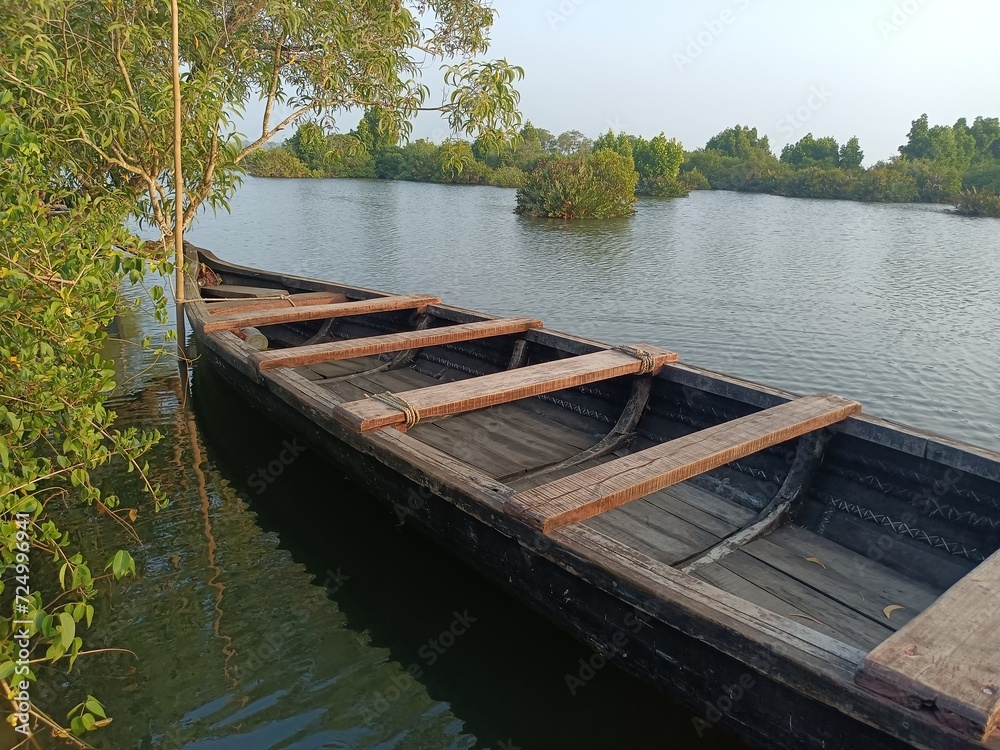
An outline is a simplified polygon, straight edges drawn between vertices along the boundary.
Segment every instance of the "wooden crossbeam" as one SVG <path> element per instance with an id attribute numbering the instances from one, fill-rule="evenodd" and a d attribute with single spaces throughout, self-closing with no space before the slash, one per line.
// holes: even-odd
<path id="1" fill-rule="evenodd" d="M 970 572 L 941 596 L 937 601 L 870 652 L 862 662 L 856 674 L 856 682 L 901 704 L 930 711 L 938 721 L 981 742 L 1000 726 L 1000 568 L 999 551 Z"/>
<path id="2" fill-rule="evenodd" d="M 251 362 L 257 365 L 261 371 L 281 367 L 292 367 L 403 351 L 478 339 L 521 333 L 534 328 L 541 328 L 543 324 L 540 320 L 525 318 L 496 319 L 430 329 L 409 331 L 371 337 L 331 342 L 258 353 L 251 357 Z"/>
<path id="3" fill-rule="evenodd" d="M 302 306 L 327 304 L 348 302 L 348 298 L 342 294 L 327 292 L 311 292 L 294 294 L 278 299 L 260 299 L 250 298 L 234 300 L 223 297 L 219 299 L 206 299 L 210 303 L 208 310 L 210 315 L 217 315 L 228 312 L 245 312 L 268 309 L 283 309 Z"/>
<path id="4" fill-rule="evenodd" d="M 209 298 L 243 298 L 250 299 L 262 297 L 289 294 L 287 290 L 282 288 L 258 287 L 240 285 L 220 284 L 220 285 L 201 287 L 201 296 Z"/>
<path id="5" fill-rule="evenodd" d="M 421 419 L 437 417 L 470 411 L 611 378 L 638 373 L 644 364 L 632 355 L 611 349 L 598 352 L 408 391 L 396 394 L 414 409 Z M 334 414 L 361 432 L 404 423 L 406 419 L 402 411 L 374 398 L 341 404 Z M 654 372 L 667 363 L 677 361 L 677 355 L 673 352 L 642 345 L 653 357 Z"/>
<path id="6" fill-rule="evenodd" d="M 829 394 L 819 394 L 795 400 L 658 445 L 513 495 L 505 505 L 505 511 L 544 532 L 587 519 L 707 471 L 774 445 L 840 421 L 862 409 L 859 403 Z"/>
<path id="7" fill-rule="evenodd" d="M 408 309 L 418 309 L 441 302 L 440 298 L 424 295 L 396 295 L 339 303 L 247 312 L 237 311 L 219 314 L 205 324 L 204 331 L 208 332 L 252 326 L 260 326 L 361 315 Z"/>

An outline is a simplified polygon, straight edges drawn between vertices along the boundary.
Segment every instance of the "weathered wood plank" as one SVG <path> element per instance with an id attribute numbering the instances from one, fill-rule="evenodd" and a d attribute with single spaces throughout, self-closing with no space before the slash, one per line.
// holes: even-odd
<path id="1" fill-rule="evenodd" d="M 440 298 L 424 295 L 400 295 L 323 305 L 315 305 L 275 310 L 261 310 L 244 313 L 239 311 L 224 313 L 214 317 L 203 326 L 205 332 L 252 326 L 260 326 L 361 315 L 425 307 L 440 302 Z"/>
<path id="2" fill-rule="evenodd" d="M 250 298 L 235 300 L 229 299 L 205 300 L 212 303 L 206 307 L 210 315 L 217 315 L 227 312 L 245 312 L 269 309 L 282 309 L 301 306 L 340 303 L 347 302 L 348 298 L 341 294 L 326 292 L 311 292 L 290 295 L 279 299 L 264 299 Z M 278 293 L 284 290 L 273 290 Z"/>
<path id="3" fill-rule="evenodd" d="M 719 561 L 718 565 L 731 571 L 777 596 L 805 615 L 827 625 L 842 635 L 846 641 L 862 649 L 871 649 L 894 633 L 887 623 L 882 624 L 860 615 L 827 595 L 803 583 L 742 550 L 738 550 Z"/>
<path id="4" fill-rule="evenodd" d="M 722 497 L 689 482 L 681 482 L 649 496 L 648 501 L 672 511 L 672 507 L 675 502 L 681 502 L 698 509 L 719 519 L 732 528 L 738 528 L 750 522 L 757 515 L 754 511 L 731 500 Z M 668 500 L 669 506 L 662 503 L 661 498 Z"/>
<path id="5" fill-rule="evenodd" d="M 535 528 L 546 531 L 580 521 L 760 450 L 832 424 L 860 411 L 861 407 L 857 402 L 828 394 L 820 394 L 793 401 L 691 434 L 514 495 L 508 503 L 507 511 Z"/>
<path id="6" fill-rule="evenodd" d="M 786 548 L 766 537 L 752 542 L 743 548 L 744 552 L 833 599 L 875 622 L 896 631 L 933 603 L 937 595 L 914 582 L 892 573 L 881 566 L 872 565 L 867 576 L 859 575 L 858 568 L 866 559 L 845 551 L 842 557 L 830 550 L 811 543 L 812 539 L 801 538 L 801 548 L 812 550 L 804 554 Z M 822 538 L 800 529 L 802 537 Z M 901 606 L 886 616 L 885 607 Z"/>
<path id="7" fill-rule="evenodd" d="M 296 366 L 390 353 L 472 340 L 520 333 L 543 325 L 540 320 L 528 318 L 511 318 L 404 332 L 297 347 L 290 349 L 261 352 L 252 361 L 262 370 Z"/>
<path id="8" fill-rule="evenodd" d="M 868 654 L 855 674 L 858 683 L 906 706 L 930 708 L 938 722 L 981 741 L 1000 725 L 1000 555 L 998 551 L 940 597 L 933 605 Z"/>
<path id="9" fill-rule="evenodd" d="M 585 524 L 598 529 L 624 543 L 633 546 L 666 564 L 671 564 L 717 541 L 719 537 L 706 531 L 692 521 L 672 514 L 641 499 L 586 521 Z"/>
<path id="10" fill-rule="evenodd" d="M 693 573 L 693 577 L 707 582 L 732 595 L 738 597 L 748 603 L 761 607 L 778 616 L 794 618 L 794 622 L 845 644 L 850 644 L 851 648 L 858 648 L 852 641 L 830 624 L 819 621 L 770 591 L 718 564 L 713 564 L 699 569 Z"/>
<path id="11" fill-rule="evenodd" d="M 201 287 L 201 296 L 209 298 L 245 298 L 249 299 L 267 296 L 283 295 L 288 296 L 289 292 L 283 288 L 249 286 L 225 284 Z"/>
<path id="12" fill-rule="evenodd" d="M 602 352 L 559 360 L 404 392 L 399 395 L 424 419 L 471 411 L 602 380 L 638 373 L 642 367 L 640 359 L 619 351 L 609 350 Z M 380 401 L 370 399 L 341 405 L 336 414 L 346 423 L 362 432 L 403 423 L 407 420 L 402 411 Z M 642 346 L 653 355 L 655 368 L 677 359 L 676 353 L 652 347 Z"/>

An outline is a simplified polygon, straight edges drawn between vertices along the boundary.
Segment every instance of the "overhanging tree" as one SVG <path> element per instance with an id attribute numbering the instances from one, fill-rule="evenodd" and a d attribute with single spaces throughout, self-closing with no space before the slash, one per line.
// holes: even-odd
<path id="1" fill-rule="evenodd" d="M 55 500 L 83 500 L 128 526 L 136 510 L 121 511 L 91 483 L 90 470 L 116 459 L 142 471 L 141 455 L 158 437 L 131 430 L 116 432 L 103 400 L 114 387 L 113 371 L 99 354 L 105 327 L 120 307 L 119 286 L 129 276 L 138 281 L 149 266 L 123 227 L 129 213 L 145 221 L 167 240 L 174 232 L 172 59 L 169 4 L 158 0 L 25 0 L 0 4 L 0 278 L 4 279 L 0 334 L 0 572 L 18 571 L 31 548 L 34 560 L 55 560 L 32 574 L 51 573 L 24 605 L 23 617 L 31 620 L 31 667 L 22 675 L 10 609 L 0 614 L 0 690 L 71 662 L 84 653 L 82 637 L 94 610 L 90 603 L 104 577 L 121 577 L 135 568 L 125 552 L 114 555 L 105 574 L 92 570 L 50 518 L 46 507 Z M 188 226 L 202 206 L 224 207 L 238 182 L 242 162 L 282 130 L 304 116 L 329 120 L 353 108 L 379 107 L 385 132 L 407 134 L 409 117 L 422 110 L 439 110 L 454 129 L 496 144 L 508 139 L 520 125 L 515 84 L 523 72 L 505 61 L 481 62 L 495 14 L 484 0 L 231 0 L 181 0 L 181 38 L 184 187 L 183 224 Z M 76 735 L 107 723 L 102 705 L 88 696 L 67 717 Z M 264 104 L 258 134 L 246 144 L 237 132 L 236 119 L 259 96 Z M 436 63 L 441 64 L 442 99 L 435 103 L 423 74 Z M 61 720 L 46 718 L 36 702 L 33 715 L 56 729 Z M 52 203 L 69 205 L 68 216 L 52 215 Z M 162 288 L 155 291 L 162 320 Z"/>
<path id="2" fill-rule="evenodd" d="M 439 111 L 453 129 L 495 147 L 516 135 L 520 122 L 516 84 L 524 72 L 505 60 L 483 61 L 496 13 L 485 0 L 342 0 L 237 0 L 228 3 L 182 0 L 181 9 L 182 110 L 186 200 L 183 223 L 188 226 L 201 206 L 224 207 L 236 186 L 243 159 L 303 116 L 333 119 L 352 109 L 378 108 L 381 128 L 393 138 L 408 135 L 410 118 L 420 111 Z M 169 237 L 172 233 L 173 189 L 166 178 L 172 166 L 172 106 L 170 92 L 169 15 L 166 4 L 155 0 L 26 0 L 0 9 L 0 84 L 14 94 L 17 113 L 33 131 L 62 141 L 83 167 L 71 177 L 87 194 L 98 195 L 109 183 L 130 189 L 140 217 Z M 246 144 L 237 131 L 236 120 L 257 97 L 264 103 L 258 133 Z M 443 91 L 439 100 L 433 101 L 429 81 L 437 66 Z"/>

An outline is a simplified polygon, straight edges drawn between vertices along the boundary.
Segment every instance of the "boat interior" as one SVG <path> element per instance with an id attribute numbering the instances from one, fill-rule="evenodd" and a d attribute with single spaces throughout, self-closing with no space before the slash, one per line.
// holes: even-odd
<path id="1" fill-rule="evenodd" d="M 790 416 L 813 429 L 790 434 L 775 428 L 765 445 L 737 440 L 720 425 L 741 424 L 763 410 L 745 395 L 761 387 L 674 362 L 669 352 L 640 344 L 620 349 L 545 331 L 538 320 L 496 318 L 441 305 L 437 299 L 413 294 L 397 308 L 363 303 L 393 299 L 380 293 L 274 276 L 219 266 L 214 285 L 202 288 L 216 331 L 237 331 L 252 325 L 267 337 L 268 349 L 252 360 L 259 369 L 288 368 L 333 395 L 360 430 L 390 425 L 511 487 L 526 517 L 545 530 L 569 523 L 582 523 L 640 552 L 867 653 L 935 602 L 940 595 L 1000 547 L 1000 496 L 996 482 L 905 449 L 914 434 L 864 417 L 865 429 L 843 429 L 847 406 L 824 422 L 807 421 L 832 412 L 827 401 L 813 403 L 814 414 Z M 516 373 L 535 395 L 491 396 Z M 650 464 L 657 476 L 675 470 L 680 480 L 650 492 Z M 583 377 L 569 369 L 552 378 L 557 367 L 582 366 L 589 355 L 597 374 Z M 683 467 L 657 447 L 669 443 L 691 456 Z M 362 305 L 332 317 L 322 311 L 347 303 Z M 435 411 L 443 402 L 461 402 L 464 410 Z M 774 404 L 792 398 L 765 388 Z M 619 478 L 630 471 L 642 476 L 625 486 Z M 444 384 L 464 384 L 434 391 L 416 391 Z M 713 465 L 703 461 L 710 454 L 721 456 Z M 770 427 L 749 421 L 746 430 Z"/>

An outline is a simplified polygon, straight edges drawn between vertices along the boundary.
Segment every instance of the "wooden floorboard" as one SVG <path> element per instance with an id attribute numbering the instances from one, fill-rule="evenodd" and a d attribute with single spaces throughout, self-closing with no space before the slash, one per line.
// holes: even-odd
<path id="1" fill-rule="evenodd" d="M 260 297 L 280 295 L 289 296 L 289 292 L 284 288 L 257 287 L 240 285 L 220 284 L 220 285 L 201 287 L 201 297 L 222 299 L 231 298 L 251 299 Z M 215 309 L 210 306 L 210 310 Z"/>
<path id="2" fill-rule="evenodd" d="M 397 394 L 423 419 L 481 409 L 568 388 L 639 373 L 644 363 L 634 356 L 613 349 L 598 352 L 413 390 Z M 361 432 L 406 423 L 406 416 L 400 409 L 377 400 L 366 400 L 340 405 L 335 415 Z M 655 368 L 677 360 L 677 354 L 645 346 L 651 357 Z"/>
<path id="3" fill-rule="evenodd" d="M 719 496 L 687 481 L 676 484 L 648 497 L 654 502 L 665 493 L 676 500 L 687 504 L 712 515 L 735 528 L 741 528 L 756 518 L 757 512 L 733 501 Z"/>
<path id="4" fill-rule="evenodd" d="M 843 420 L 861 409 L 857 402 L 828 394 L 818 394 L 795 400 L 676 439 L 585 471 L 518 493 L 507 504 L 512 515 L 547 533 L 565 524 L 578 522 L 740 458 Z"/>
<path id="5" fill-rule="evenodd" d="M 720 526 L 723 522 L 699 509 L 662 492 L 624 505 L 583 522 L 622 543 L 632 546 L 664 563 L 673 564 L 716 544 L 721 538 L 720 530 L 731 534 L 737 527 L 730 525 Z"/>
<path id="6" fill-rule="evenodd" d="M 529 470 L 546 463 L 562 460 L 577 451 L 574 446 L 565 442 L 564 430 L 557 435 L 552 431 L 540 435 L 538 429 L 543 426 L 538 420 L 518 419 L 519 415 L 504 415 L 488 409 L 449 417 L 430 422 L 445 430 L 462 433 L 469 442 L 464 454 L 472 453 L 475 446 L 483 447 L 511 462 L 511 468 L 507 473 Z M 408 390 L 427 383 L 427 377 L 412 370 L 400 369 L 363 378 L 372 388 L 371 392 Z"/>
<path id="7" fill-rule="evenodd" d="M 889 627 L 876 623 L 823 594 L 763 562 L 746 552 L 739 549 L 713 565 L 727 569 L 781 599 L 803 614 L 815 619 L 840 633 L 845 641 L 867 651 L 884 640 L 893 632 Z"/>
<path id="8" fill-rule="evenodd" d="M 668 565 L 691 554 L 695 548 L 683 540 L 673 536 L 660 527 L 648 525 L 627 516 L 606 514 L 588 520 L 581 525 L 596 530 L 620 543 L 632 548 Z"/>
<path id="9" fill-rule="evenodd" d="M 761 607 L 773 613 L 787 617 L 800 624 L 838 640 L 856 646 L 851 640 L 829 625 L 817 620 L 780 597 L 727 569 L 716 564 L 712 564 L 699 569 L 694 573 L 694 577 L 707 582 L 750 603 Z"/>
<path id="10" fill-rule="evenodd" d="M 496 437 L 498 445 L 506 443 L 517 456 L 498 456 L 501 461 L 491 460 L 492 467 L 482 466 L 482 470 L 497 476 L 531 470 L 541 465 L 558 462 L 593 444 L 599 437 L 550 418 L 556 412 L 564 412 L 560 407 L 530 399 L 536 403 L 528 408 L 521 403 L 504 404 L 489 409 L 420 424 L 416 429 L 421 430 L 427 424 L 440 424 L 444 430 L 457 431 L 457 425 L 465 422 Z M 414 368 L 402 368 L 397 370 L 328 383 L 324 386 L 338 392 L 339 383 L 356 383 L 359 379 L 371 385 L 366 390 L 367 394 L 388 390 L 405 390 L 433 384 L 438 381 Z M 294 369 L 312 379 L 358 374 L 386 363 L 372 356 L 364 359 L 313 364 Z M 506 466 L 508 470 L 493 472 L 498 463 Z M 340 393 L 341 400 L 354 400 Z M 435 444 L 440 449 L 450 453 L 443 445 Z M 428 431 L 430 436 L 436 435 L 435 431 Z M 459 451 L 464 455 L 469 451 Z"/>
<path id="11" fill-rule="evenodd" d="M 894 631 L 918 614 L 922 608 L 915 603 L 904 587 L 894 586 L 886 590 L 857 576 L 851 577 L 852 570 L 841 570 L 839 565 L 818 549 L 806 556 L 790 551 L 766 538 L 751 541 L 740 549 L 765 564 L 825 596 L 847 607 L 859 615 L 881 626 Z"/>
<path id="12" fill-rule="evenodd" d="M 722 519 L 698 506 L 687 503 L 673 491 L 676 487 L 671 487 L 644 497 L 642 501 L 678 517 L 683 518 L 714 537 L 717 541 L 738 530 L 741 526 Z M 621 507 L 626 508 L 630 507 L 631 503 Z M 720 502 L 728 502 L 720 498 Z"/>
<path id="13" fill-rule="evenodd" d="M 492 421 L 499 425 L 498 429 L 525 434 L 527 443 L 532 444 L 535 440 L 560 446 L 564 444 L 575 447 L 579 451 L 588 448 L 598 441 L 612 426 L 536 398 L 529 398 L 521 401 L 498 405 L 482 411 Z M 373 357 L 364 359 L 323 363 L 294 369 L 312 380 L 328 377 L 338 377 L 359 372 L 377 367 L 386 363 Z M 442 382 L 422 371 L 419 360 L 415 366 L 392 372 L 413 372 L 421 379 L 406 387 L 400 386 L 399 391 Z M 469 377 L 460 371 L 444 368 L 448 374 L 460 379 Z M 571 451 L 550 462 L 554 463 L 576 453 Z"/>
<path id="14" fill-rule="evenodd" d="M 771 532 L 765 539 L 803 557 L 816 556 L 823 560 L 828 569 L 835 569 L 845 576 L 860 583 L 872 591 L 881 592 L 900 601 L 891 602 L 905 605 L 918 612 L 928 608 L 944 591 L 897 572 L 867 556 L 861 555 L 823 537 L 798 526 L 790 525 Z"/>

